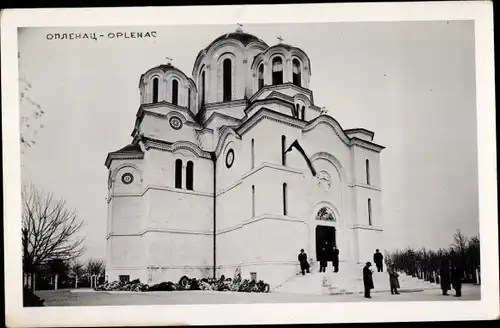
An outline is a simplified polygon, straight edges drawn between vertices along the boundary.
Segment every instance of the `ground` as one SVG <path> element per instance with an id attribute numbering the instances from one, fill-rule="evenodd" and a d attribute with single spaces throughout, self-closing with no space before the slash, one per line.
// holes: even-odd
<path id="1" fill-rule="evenodd" d="M 451 301 L 480 300 L 480 286 L 470 285 L 463 285 L 462 297 L 458 298 L 453 296 L 455 292 L 451 291 L 450 296 L 443 296 L 440 289 L 426 290 L 420 292 L 402 293 L 398 295 L 392 295 L 386 292 L 373 293 L 370 300 L 365 299 L 362 294 L 342 295 L 324 295 L 320 296 L 314 295 L 289 294 L 267 293 L 269 294 L 253 293 L 223 292 L 205 291 L 148 292 L 95 292 L 91 290 L 78 290 L 36 291 L 35 293 L 44 300 L 46 306 L 74 306 L 123 305 L 201 304 L 228 304 L 263 303 L 291 303 L 326 302 L 354 302 L 367 301 L 371 302 L 384 301 Z"/>

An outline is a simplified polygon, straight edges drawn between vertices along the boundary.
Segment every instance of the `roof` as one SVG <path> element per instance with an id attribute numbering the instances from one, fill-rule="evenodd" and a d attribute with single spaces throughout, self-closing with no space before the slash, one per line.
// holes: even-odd
<path id="1" fill-rule="evenodd" d="M 116 151 L 112 152 L 113 153 L 143 153 L 143 152 L 139 144 L 130 144 Z"/>

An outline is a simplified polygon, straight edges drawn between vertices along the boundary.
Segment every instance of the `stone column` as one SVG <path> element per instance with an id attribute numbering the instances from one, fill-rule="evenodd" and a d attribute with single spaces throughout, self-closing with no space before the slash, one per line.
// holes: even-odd
<path id="1" fill-rule="evenodd" d="M 187 161 L 183 161 L 182 164 L 182 180 L 181 178 L 182 184 L 182 189 L 187 189 L 187 174 L 186 176 Z"/>

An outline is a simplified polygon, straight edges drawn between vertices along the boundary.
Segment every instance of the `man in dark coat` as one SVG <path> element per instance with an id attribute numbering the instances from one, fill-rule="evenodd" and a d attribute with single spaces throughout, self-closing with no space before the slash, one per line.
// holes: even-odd
<path id="1" fill-rule="evenodd" d="M 326 255 L 327 261 L 333 261 L 333 244 L 329 244 L 328 242 L 325 242 Z"/>
<path id="2" fill-rule="evenodd" d="M 327 263 L 327 259 L 326 248 L 324 247 L 322 247 L 318 255 L 318 260 L 320 264 L 320 272 L 326 272 Z"/>
<path id="3" fill-rule="evenodd" d="M 301 248 L 300 253 L 298 256 L 298 260 L 300 264 L 302 275 L 305 275 L 305 271 L 307 271 L 308 274 L 309 272 L 309 264 L 307 260 L 307 255 L 304 251 L 304 249 L 302 249 Z"/>
<path id="4" fill-rule="evenodd" d="M 449 262 L 445 260 L 441 262 L 440 275 L 440 282 L 443 296 L 444 295 L 448 295 L 447 292 L 451 289 L 450 286 L 450 277 Z"/>
<path id="5" fill-rule="evenodd" d="M 389 280 L 390 284 L 391 294 L 394 294 L 399 295 L 399 293 L 397 289 L 401 287 L 400 286 L 398 278 L 399 275 L 396 270 L 394 264 L 391 264 L 387 270 L 387 271 L 389 275 Z"/>
<path id="6" fill-rule="evenodd" d="M 462 277 L 461 270 L 455 265 L 453 265 L 451 271 L 451 282 L 452 286 L 456 293 L 455 297 L 461 297 Z"/>
<path id="7" fill-rule="evenodd" d="M 374 262 L 376 265 L 378 273 L 379 272 L 383 272 L 383 256 L 379 251 L 379 249 L 376 249 L 376 251 L 373 257 Z"/>
<path id="8" fill-rule="evenodd" d="M 370 268 L 372 264 L 368 261 L 363 269 L 363 278 L 365 294 L 365 298 L 371 298 L 370 294 L 370 290 L 374 288 L 372 275 L 373 273 Z"/>
<path id="9" fill-rule="evenodd" d="M 333 245 L 332 258 L 332 263 L 334 268 L 334 272 L 338 272 L 339 270 L 339 250 L 334 246 Z"/>

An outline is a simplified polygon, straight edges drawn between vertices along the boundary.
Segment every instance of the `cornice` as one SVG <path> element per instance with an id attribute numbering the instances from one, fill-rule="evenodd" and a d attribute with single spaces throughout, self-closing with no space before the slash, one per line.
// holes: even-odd
<path id="1" fill-rule="evenodd" d="M 254 108 L 257 106 L 262 105 L 279 103 L 284 106 L 290 109 L 291 113 L 289 114 L 293 114 L 294 108 L 294 103 L 280 98 L 274 98 L 266 97 L 268 98 L 254 100 L 254 101 L 250 103 L 250 104 L 244 111 L 246 115 Z"/>
<path id="2" fill-rule="evenodd" d="M 273 220 L 293 222 L 304 224 L 308 224 L 305 220 L 295 217 L 281 215 L 271 214 L 266 213 L 261 215 L 248 219 L 238 224 L 228 227 L 217 230 L 216 235 L 227 233 L 235 230 L 243 228 L 243 227 L 260 221 L 267 220 Z"/>
<path id="3" fill-rule="evenodd" d="M 351 144 L 352 146 L 356 146 L 364 149 L 378 153 L 380 153 L 385 147 L 368 141 L 355 137 L 353 137 L 349 140 L 351 140 Z"/>
<path id="4" fill-rule="evenodd" d="M 301 87 L 289 82 L 277 85 L 266 85 L 259 89 L 255 94 L 250 97 L 249 101 L 250 103 L 252 102 L 265 92 L 267 91 L 278 90 L 289 88 L 295 89 L 299 91 L 309 95 L 311 104 L 314 104 L 313 95 L 313 94 L 312 90 Z"/>
<path id="5" fill-rule="evenodd" d="M 226 114 L 220 113 L 213 111 L 210 115 L 203 123 L 204 126 L 208 125 L 211 121 L 217 117 L 219 117 L 230 120 L 234 121 L 237 124 L 241 124 L 242 120 L 228 115 Z"/>
<path id="6" fill-rule="evenodd" d="M 375 133 L 371 131 L 364 128 L 352 128 L 354 129 L 349 129 L 343 130 L 347 133 L 345 134 L 352 133 L 362 133 L 371 136 L 371 138 L 373 138 Z"/>
<path id="7" fill-rule="evenodd" d="M 313 130 L 317 125 L 321 124 L 325 124 L 329 126 L 333 129 L 335 133 L 346 146 L 350 146 L 350 139 L 344 131 L 338 122 L 332 117 L 328 115 L 320 115 L 311 121 L 310 120 L 303 130 L 303 133 L 307 133 Z"/>
<path id="8" fill-rule="evenodd" d="M 203 150 L 197 145 L 189 141 L 177 141 L 173 143 L 147 137 L 143 137 L 146 150 L 153 149 L 164 151 L 173 152 L 180 149 L 184 149 L 188 150 L 193 153 L 200 158 L 211 159 L 209 152 Z"/>
<path id="9" fill-rule="evenodd" d="M 281 123 L 297 128 L 301 129 L 305 126 L 306 122 L 292 117 L 266 108 L 261 108 L 238 128 L 236 132 L 241 136 L 254 126 L 264 119 L 267 119 Z"/>
<path id="10" fill-rule="evenodd" d="M 186 107 L 175 105 L 171 103 L 164 100 L 161 101 L 156 103 L 145 103 L 140 105 L 138 111 L 136 115 L 136 117 L 138 117 L 142 116 L 144 111 L 161 115 L 167 115 L 162 113 L 152 112 L 150 109 L 165 107 L 169 109 L 170 110 L 176 110 L 187 113 L 196 123 L 195 116 L 187 107 Z"/>
<path id="11" fill-rule="evenodd" d="M 126 160 L 139 159 L 143 159 L 144 157 L 144 153 L 138 153 L 108 153 L 107 157 L 105 161 L 105 166 L 109 169 L 111 164 L 113 160 Z"/>

